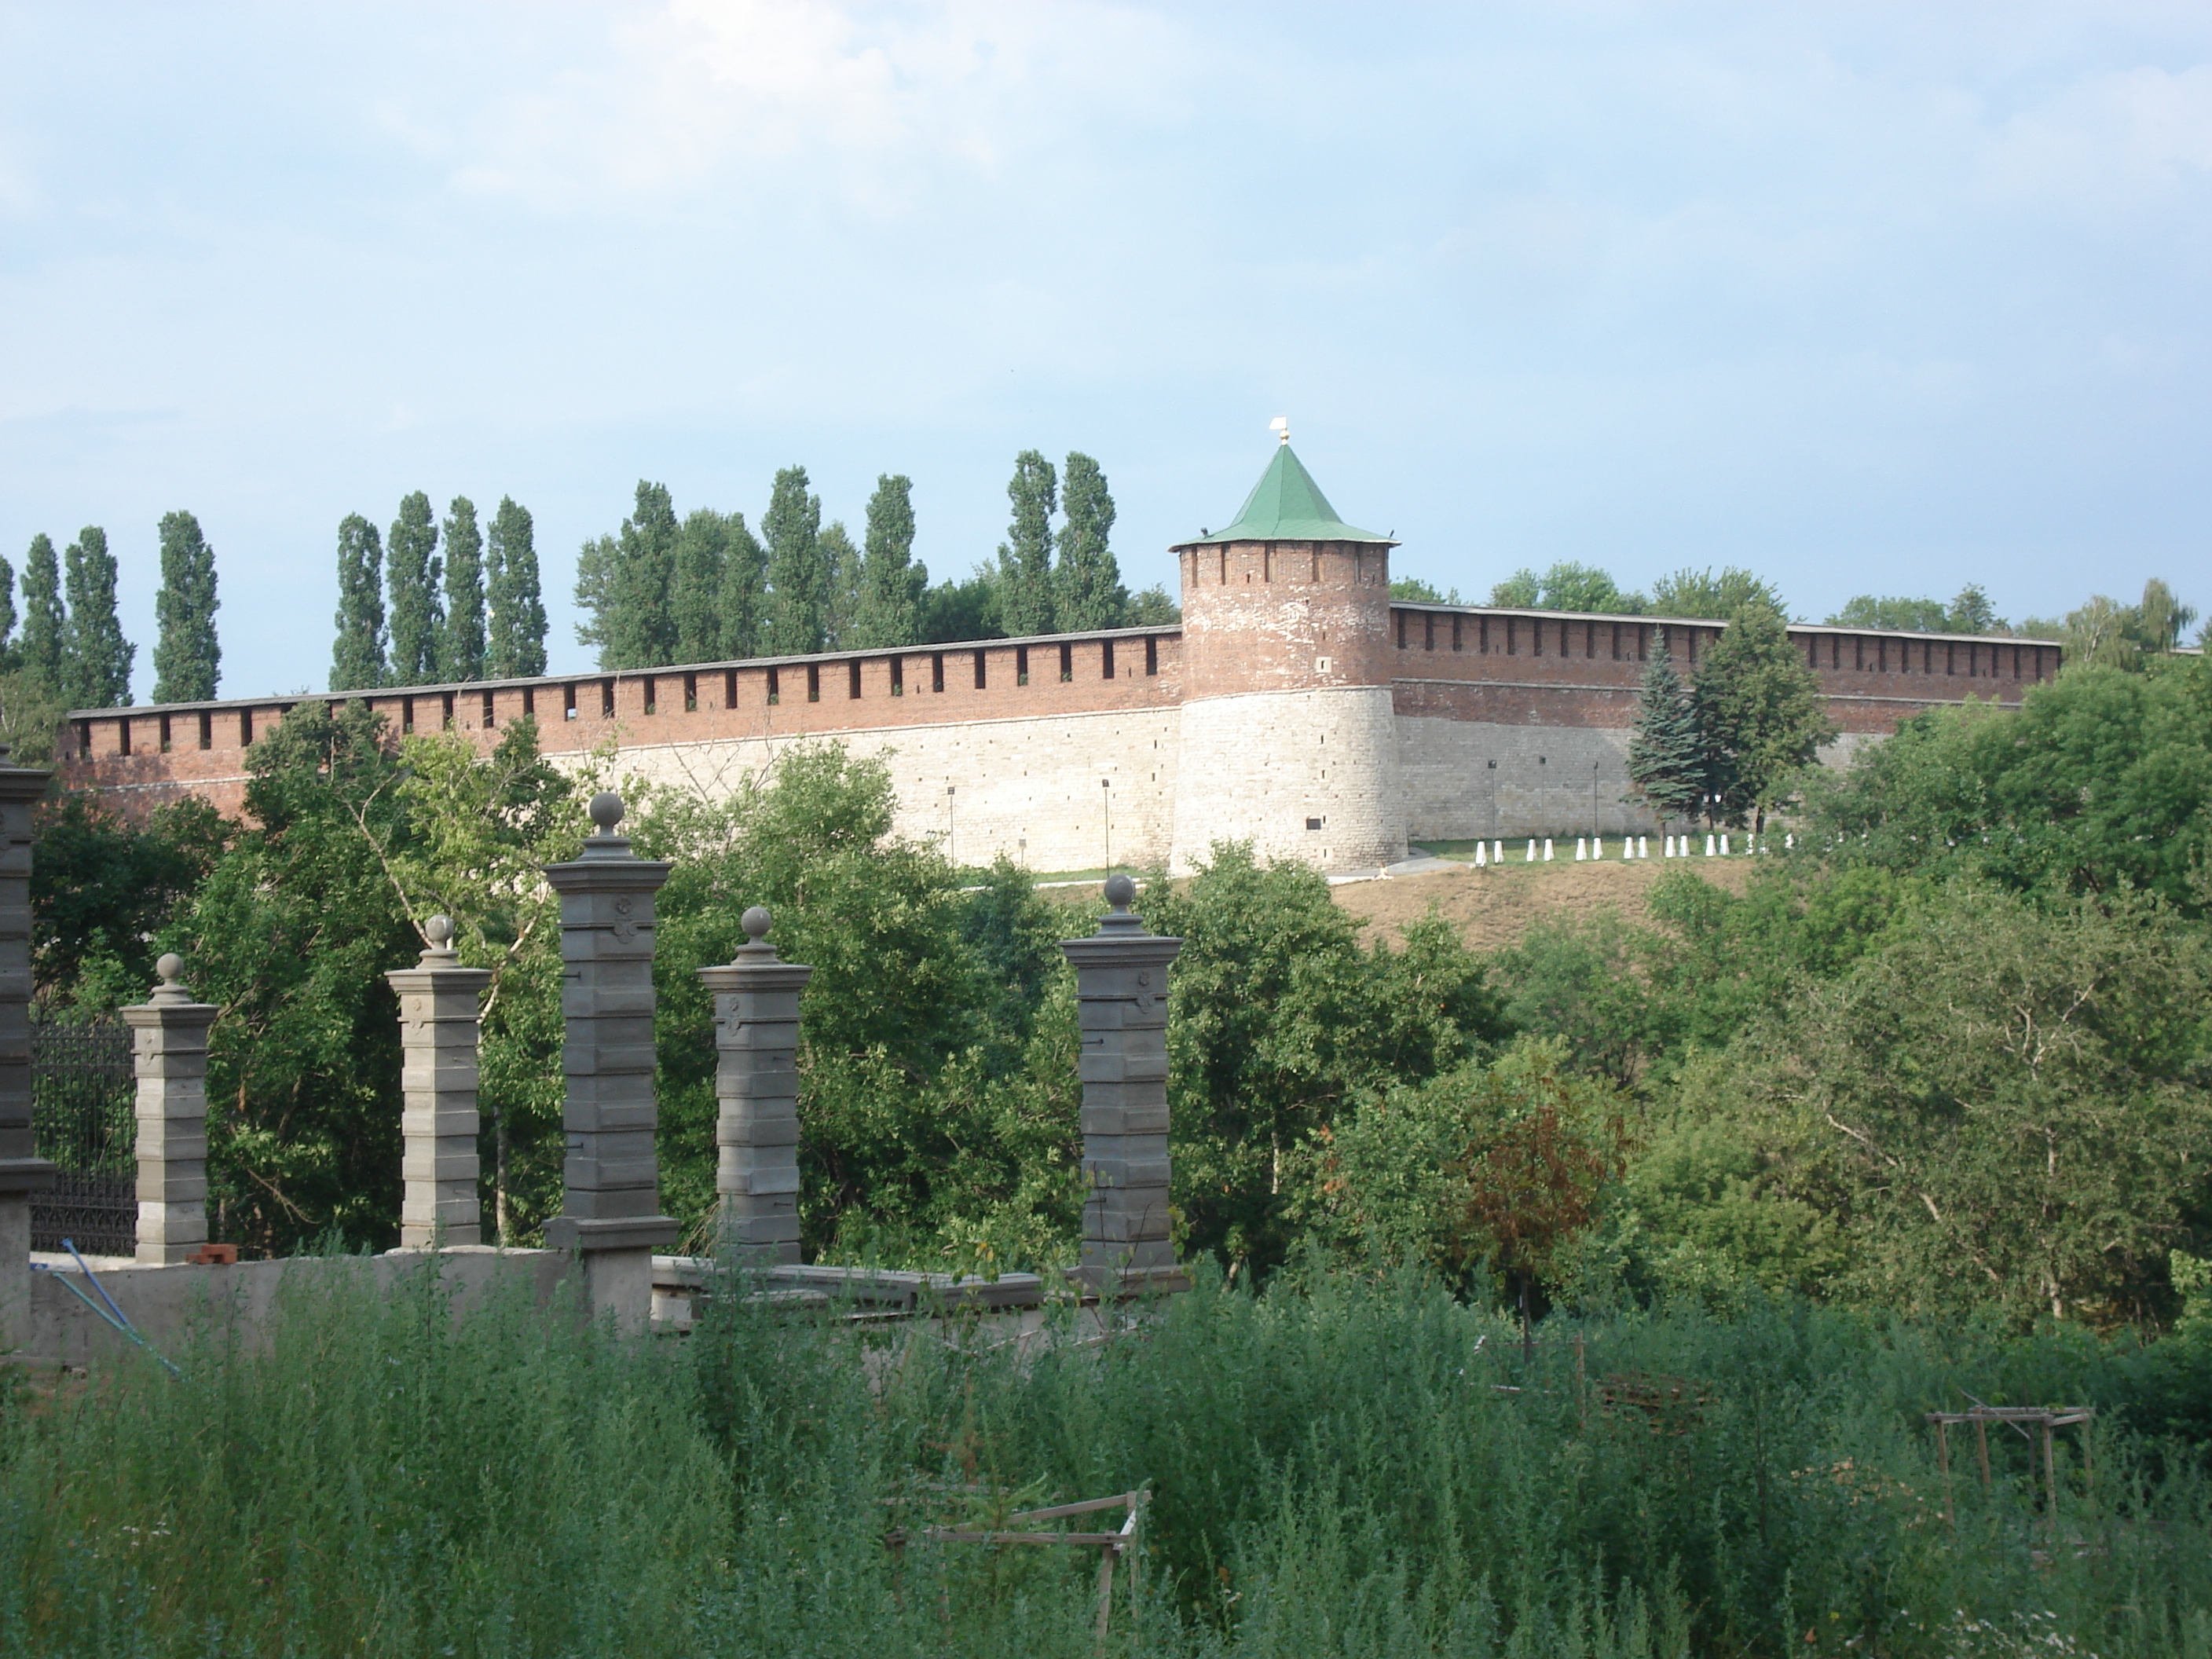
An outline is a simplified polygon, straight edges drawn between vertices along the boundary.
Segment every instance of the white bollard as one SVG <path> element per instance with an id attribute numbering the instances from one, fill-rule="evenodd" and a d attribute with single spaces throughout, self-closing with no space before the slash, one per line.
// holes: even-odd
<path id="1" fill-rule="evenodd" d="M 1504 860 L 1502 842 L 1492 841 L 1492 860 L 1494 864 L 1502 864 Z"/>
<path id="2" fill-rule="evenodd" d="M 1576 861 L 1588 861 L 1588 838 L 1578 838 L 1577 845 Z"/>
<path id="3" fill-rule="evenodd" d="M 1639 836 L 1637 839 L 1638 851 L 1637 856 L 1641 860 L 1649 860 L 1648 844 L 1648 838 Z"/>
<path id="4" fill-rule="evenodd" d="M 1601 837 L 1594 837 L 1592 842 L 1592 860 L 1601 860 L 1603 857 L 1603 845 Z"/>
<path id="5" fill-rule="evenodd" d="M 1720 837 L 1720 856 L 1730 856 L 1729 837 L 1724 831 Z"/>
<path id="6" fill-rule="evenodd" d="M 1542 853 L 1543 861 L 1553 861 L 1554 854 L 1553 843 L 1552 838 L 1544 838 Z"/>
<path id="7" fill-rule="evenodd" d="M 1533 838 L 1528 841 L 1524 862 L 1532 862 L 1536 860 L 1536 842 Z"/>
<path id="8" fill-rule="evenodd" d="M 1484 867 L 1486 863 L 1486 844 L 1477 842 L 1474 862 L 1477 867 Z"/>
<path id="9" fill-rule="evenodd" d="M 1784 847 L 1786 851 L 1794 849 L 1794 832 L 1785 832 Z"/>
<path id="10" fill-rule="evenodd" d="M 1705 838 L 1705 855 L 1708 857 L 1714 856 L 1716 852 L 1715 836 L 1709 833 Z"/>
<path id="11" fill-rule="evenodd" d="M 1670 860 L 1676 856 L 1675 838 L 1670 834 L 1664 836 L 1662 857 Z"/>

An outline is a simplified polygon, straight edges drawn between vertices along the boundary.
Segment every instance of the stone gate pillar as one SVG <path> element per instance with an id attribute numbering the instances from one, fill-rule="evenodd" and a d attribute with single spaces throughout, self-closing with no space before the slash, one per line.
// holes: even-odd
<path id="1" fill-rule="evenodd" d="M 592 1314 L 612 1312 L 620 1328 L 641 1331 L 650 1320 L 652 1252 L 674 1245 L 679 1224 L 659 1212 L 655 1137 L 653 940 L 655 895 L 669 876 L 669 863 L 638 860 L 615 829 L 625 811 L 620 796 L 606 791 L 592 798 L 588 810 L 599 832 L 586 838 L 579 860 L 544 868 L 562 903 L 566 1147 L 562 1212 L 545 1227 L 548 1244 L 579 1253 Z"/>
<path id="2" fill-rule="evenodd" d="M 782 963 L 765 938 L 771 926 L 770 912 L 758 906 L 745 910 L 740 923 L 749 939 L 731 963 L 697 970 L 714 997 L 718 1063 L 718 1193 L 721 1211 L 717 1262 L 769 1265 L 800 1261 L 797 1056 L 800 994 L 814 970 L 810 965 Z"/>
<path id="3" fill-rule="evenodd" d="M 1077 971 L 1081 1038 L 1082 1126 L 1085 1185 L 1081 1263 L 1071 1275 L 1104 1297 L 1156 1289 L 1187 1289 L 1188 1280 L 1175 1263 L 1170 1223 L 1166 1029 L 1169 967 L 1181 950 L 1182 939 L 1150 934 L 1130 908 L 1136 884 L 1127 874 L 1115 874 L 1104 885 L 1110 908 L 1093 936 L 1061 944 Z"/>
<path id="4" fill-rule="evenodd" d="M 206 1200 L 208 1035 L 218 1008 L 195 1001 L 187 988 L 179 982 L 182 959 L 165 953 L 155 964 L 160 981 L 145 1004 L 121 1009 L 120 1017 L 133 1031 L 137 1136 L 136 1149 L 137 1208 L 136 1258 L 141 1264 L 167 1265 L 188 1261 L 208 1240 Z"/>
<path id="5" fill-rule="evenodd" d="M 0 744 L 0 1350 L 27 1341 L 29 1283 L 30 1194 L 52 1187 L 58 1166 L 35 1155 L 32 1114 L 29 1033 L 31 915 L 28 889 L 33 848 L 33 807 L 45 792 L 51 773 L 6 764 L 7 746 Z"/>
<path id="6" fill-rule="evenodd" d="M 431 916 L 423 929 L 429 942 L 416 968 L 388 971 L 386 976 L 400 1001 L 402 1048 L 404 1196 L 400 1248 L 408 1250 L 481 1243 L 477 1139 L 479 999 L 493 976 L 490 970 L 463 967 L 450 943 L 454 927 L 449 917 Z"/>

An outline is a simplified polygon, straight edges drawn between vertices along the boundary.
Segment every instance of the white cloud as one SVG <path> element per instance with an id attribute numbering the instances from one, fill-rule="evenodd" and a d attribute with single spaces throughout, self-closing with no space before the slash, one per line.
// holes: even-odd
<path id="1" fill-rule="evenodd" d="M 1986 173 L 1993 187 L 2006 196 L 2107 208 L 2130 208 L 2180 187 L 2202 186 L 2212 174 L 2212 65 L 2200 64 L 2178 71 L 2152 65 L 2105 71 L 2087 76 L 2006 122 L 1989 149 Z"/>

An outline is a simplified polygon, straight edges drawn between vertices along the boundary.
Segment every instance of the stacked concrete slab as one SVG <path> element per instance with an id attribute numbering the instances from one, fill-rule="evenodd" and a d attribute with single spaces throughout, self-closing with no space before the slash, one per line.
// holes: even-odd
<path id="1" fill-rule="evenodd" d="M 1166 1030 L 1169 967 L 1181 950 L 1180 939 L 1152 935 L 1131 909 L 1136 884 L 1118 873 L 1105 884 L 1109 909 L 1093 937 L 1063 942 L 1062 949 L 1076 968 L 1082 1045 L 1079 1065 L 1085 1194 L 1081 1259 L 1073 1276 L 1103 1297 L 1188 1286 L 1175 1261 L 1170 1220 Z"/>
<path id="2" fill-rule="evenodd" d="M 797 1046 L 800 995 L 813 970 L 811 966 L 781 962 L 765 938 L 772 923 L 769 910 L 753 906 L 740 920 L 748 939 L 730 964 L 697 970 L 714 998 L 718 1051 L 718 1197 L 721 1212 L 717 1257 L 756 1265 L 797 1264 L 800 1259 Z"/>
<path id="3" fill-rule="evenodd" d="M 165 954 L 156 963 L 159 981 L 145 1004 L 122 1009 L 120 1017 L 132 1030 L 136 1081 L 137 1260 L 143 1264 L 166 1265 L 185 1261 L 199 1252 L 208 1240 L 206 1164 L 208 1153 L 206 1079 L 210 1029 L 218 1012 L 216 1006 L 198 1003 L 179 979 L 184 963 L 175 954 Z"/>
<path id="4" fill-rule="evenodd" d="M 32 808 L 45 793 L 51 774 L 6 764 L 7 746 L 0 744 L 0 1352 L 20 1343 L 27 1319 L 30 1194 L 52 1187 L 58 1166 L 37 1157 L 33 1142 L 29 1041 L 31 915 L 29 892 L 33 842 Z"/>
<path id="5" fill-rule="evenodd" d="M 482 1243 L 477 1139 L 479 999 L 493 976 L 489 970 L 464 967 L 452 945 L 453 922 L 443 915 L 431 917 L 423 929 L 428 942 L 416 968 L 390 971 L 386 975 L 399 1000 L 401 1017 L 404 1152 L 401 1248 L 404 1249 L 471 1246 Z"/>
<path id="6" fill-rule="evenodd" d="M 544 869 L 562 903 L 566 1145 L 563 1211 L 545 1227 L 548 1244 L 580 1253 L 592 1312 L 611 1314 L 623 1328 L 642 1328 L 650 1316 L 652 1254 L 674 1245 L 680 1225 L 659 1212 L 653 969 L 655 895 L 669 876 L 669 863 L 636 859 L 628 839 L 614 832 L 625 811 L 620 797 L 608 791 L 593 797 L 588 810 L 599 832 L 586 838 L 580 859 Z"/>

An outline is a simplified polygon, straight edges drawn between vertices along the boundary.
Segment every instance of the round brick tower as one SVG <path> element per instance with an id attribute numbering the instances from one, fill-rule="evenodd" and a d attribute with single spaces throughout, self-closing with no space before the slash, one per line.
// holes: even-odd
<path id="1" fill-rule="evenodd" d="M 1250 840 L 1261 857 L 1297 857 L 1328 871 L 1375 866 L 1406 857 L 1406 822 L 1400 790 L 1388 639 L 1389 539 L 1343 523 L 1290 447 L 1287 434 L 1232 525 L 1177 545 L 1182 581 L 1183 690 L 1171 869 L 1186 872 L 1218 840 Z"/>

